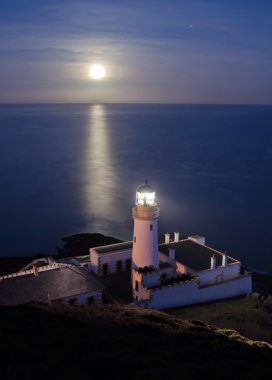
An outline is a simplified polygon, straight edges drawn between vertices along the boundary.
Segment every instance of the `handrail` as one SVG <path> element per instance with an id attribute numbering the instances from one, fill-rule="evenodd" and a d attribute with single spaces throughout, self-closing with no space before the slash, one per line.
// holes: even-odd
<path id="1" fill-rule="evenodd" d="M 53 263 L 48 265 L 40 267 L 36 267 L 36 269 L 32 268 L 33 269 L 28 269 L 24 271 L 15 272 L 13 273 L 2 276 L 0 276 L 0 281 L 7 279 L 19 277 L 31 274 L 36 274 L 34 273 L 41 272 L 51 270 L 56 268 L 67 267 L 73 267 L 73 265 L 71 264 L 57 263 Z"/>

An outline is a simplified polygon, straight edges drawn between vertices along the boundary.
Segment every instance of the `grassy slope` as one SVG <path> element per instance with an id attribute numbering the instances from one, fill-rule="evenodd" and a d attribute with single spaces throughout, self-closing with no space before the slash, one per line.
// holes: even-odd
<path id="1" fill-rule="evenodd" d="M 272 296 L 266 297 L 254 293 L 244 297 L 219 301 L 217 302 L 181 308 L 169 311 L 170 314 L 176 317 L 188 319 L 199 319 L 205 322 L 205 323 L 214 325 L 218 327 L 234 329 L 251 339 L 264 340 L 272 343 Z"/>
<path id="2" fill-rule="evenodd" d="M 216 302 L 174 309 L 169 311 L 171 315 L 182 318 L 200 319 L 208 324 L 212 324 L 219 327 L 234 329 L 243 335 L 251 339 L 263 340 L 272 343 L 272 276 L 252 272 L 253 288 L 254 293 L 248 296 L 244 297 L 229 299 Z"/>
<path id="3" fill-rule="evenodd" d="M 184 321 L 160 312 L 136 309 L 128 306 L 84 306 L 58 305 L 43 306 L 35 305 L 24 305 L 14 307 L 0 308 L 0 321 L 1 343 L 0 347 L 1 379 L 152 379 L 202 379 L 206 376 L 210 379 L 266 379 L 272 376 L 272 347 L 264 343 L 250 341 L 229 330 L 219 330 L 197 321 Z"/>

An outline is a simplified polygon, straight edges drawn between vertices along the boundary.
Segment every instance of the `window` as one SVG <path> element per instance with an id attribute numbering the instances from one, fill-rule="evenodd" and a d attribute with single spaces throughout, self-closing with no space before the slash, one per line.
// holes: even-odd
<path id="1" fill-rule="evenodd" d="M 126 259 L 126 269 L 127 271 L 131 270 L 131 259 Z"/>
<path id="2" fill-rule="evenodd" d="M 137 292 L 139 287 L 138 284 L 139 286 L 137 279 L 135 282 L 135 289 Z"/>
<path id="3" fill-rule="evenodd" d="M 118 260 L 116 264 L 118 264 L 116 266 L 117 272 L 121 272 L 122 270 L 122 262 L 120 259 L 119 262 Z"/>
<path id="4" fill-rule="evenodd" d="M 150 231 L 154 230 L 153 229 L 153 225 L 151 223 L 150 227 Z"/>
<path id="5" fill-rule="evenodd" d="M 95 303 L 95 300 L 93 296 L 91 296 L 87 298 L 87 303 L 90 305 Z"/>
<path id="6" fill-rule="evenodd" d="M 108 274 L 108 264 L 106 263 L 104 264 L 103 264 L 102 268 L 103 274 L 104 276 Z"/>

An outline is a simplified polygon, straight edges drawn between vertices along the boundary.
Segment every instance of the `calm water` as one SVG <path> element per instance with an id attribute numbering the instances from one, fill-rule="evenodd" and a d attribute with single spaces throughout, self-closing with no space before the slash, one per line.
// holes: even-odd
<path id="1" fill-rule="evenodd" d="M 136 187 L 147 178 L 157 191 L 158 202 L 161 210 L 160 232 L 179 231 L 183 234 L 197 233 L 205 235 L 208 244 L 241 259 L 250 267 L 272 273 L 271 227 L 272 223 L 272 180 L 271 176 L 272 158 L 272 107 L 148 105 L 1 105 L 0 110 L 0 171 L 1 185 L 0 189 L 1 235 L 0 255 L 4 256 L 29 254 L 39 251 L 53 253 L 56 245 L 61 245 L 60 237 L 81 232 L 98 232 L 130 240 L 132 233 L 131 206 L 133 206 Z"/>

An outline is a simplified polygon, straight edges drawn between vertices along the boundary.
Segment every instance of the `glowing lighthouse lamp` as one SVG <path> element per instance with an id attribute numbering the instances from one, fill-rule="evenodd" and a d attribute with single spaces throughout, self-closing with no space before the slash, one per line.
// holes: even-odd
<path id="1" fill-rule="evenodd" d="M 132 268 L 139 268 L 147 266 L 153 266 L 157 269 L 159 265 L 158 254 L 158 226 L 159 208 L 157 207 L 154 189 L 145 180 L 145 183 L 137 188 L 136 193 L 136 203 L 132 210 L 132 214 L 134 221 L 133 252 L 132 250 Z"/>
<path id="2" fill-rule="evenodd" d="M 154 190 L 147 184 L 147 180 L 145 184 L 146 185 L 139 186 L 141 187 L 137 189 L 136 196 L 136 205 L 147 206 L 154 206 L 155 204 L 155 192 L 148 192 Z"/>

